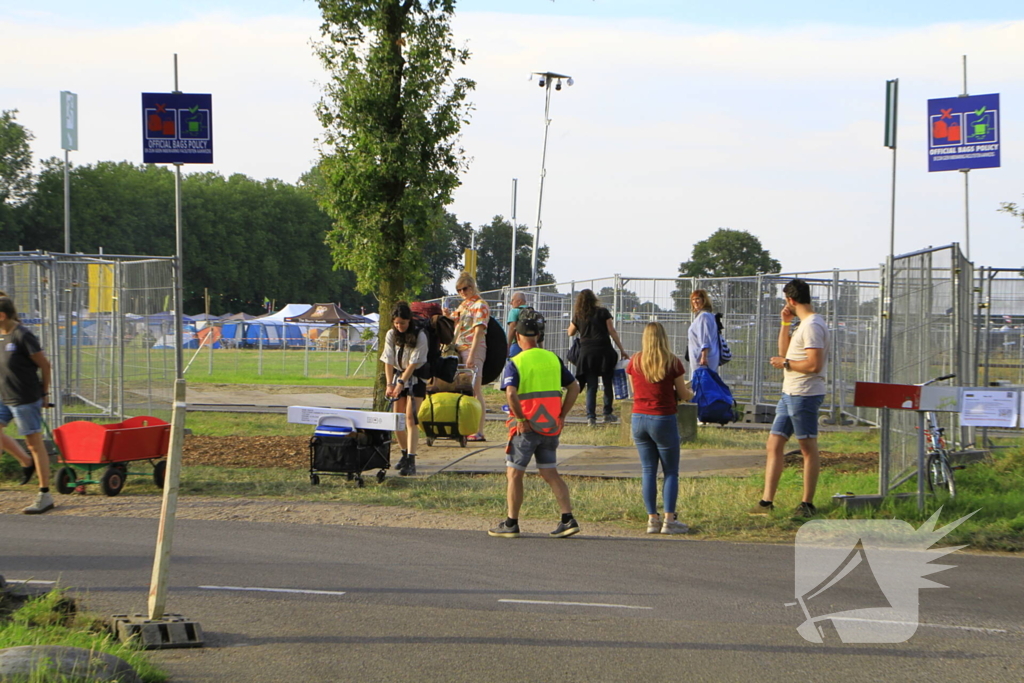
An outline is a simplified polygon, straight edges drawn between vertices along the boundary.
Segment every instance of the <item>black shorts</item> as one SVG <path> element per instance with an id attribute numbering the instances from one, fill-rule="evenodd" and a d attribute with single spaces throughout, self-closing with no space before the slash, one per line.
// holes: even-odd
<path id="1" fill-rule="evenodd" d="M 425 382 L 421 381 L 410 387 L 403 388 L 403 389 L 398 396 L 399 398 L 406 397 L 410 395 L 414 398 L 425 398 L 426 394 L 426 386 Z"/>

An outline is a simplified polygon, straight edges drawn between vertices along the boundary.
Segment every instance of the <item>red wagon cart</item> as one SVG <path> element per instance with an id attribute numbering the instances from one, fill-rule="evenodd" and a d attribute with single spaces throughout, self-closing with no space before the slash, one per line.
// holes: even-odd
<path id="1" fill-rule="evenodd" d="M 163 488 L 167 460 L 160 460 L 167 455 L 171 424 L 155 417 L 137 416 L 116 424 L 98 424 L 86 421 L 71 422 L 55 429 L 53 433 L 62 465 L 55 482 L 58 493 L 70 494 L 79 486 L 99 483 L 106 496 L 115 496 L 120 493 L 128 476 L 146 474 L 151 472 L 129 472 L 128 462 L 147 460 L 152 466 L 151 474 L 157 487 Z M 94 478 L 94 472 L 103 469 L 103 473 L 98 480 Z M 85 471 L 80 478 L 80 469 Z"/>

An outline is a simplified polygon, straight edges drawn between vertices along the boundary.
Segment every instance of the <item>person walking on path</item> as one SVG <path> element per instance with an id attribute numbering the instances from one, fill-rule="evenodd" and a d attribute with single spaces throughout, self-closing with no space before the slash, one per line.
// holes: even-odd
<path id="1" fill-rule="evenodd" d="M 428 360 L 428 340 L 425 330 L 417 329 L 412 323 L 413 314 L 408 303 L 401 300 L 394 305 L 391 312 L 392 326 L 386 334 L 384 349 L 380 359 L 384 366 L 387 383 L 386 397 L 394 401 L 394 411 L 406 414 L 406 430 L 395 432 L 402 455 L 396 469 L 402 477 L 416 474 L 415 464 L 418 441 L 417 417 L 420 405 L 426 396 L 426 383 L 413 373 Z"/>
<path id="2" fill-rule="evenodd" d="M 488 532 L 490 536 L 511 538 L 519 536 L 519 515 L 524 495 L 524 476 L 531 459 L 535 458 L 539 474 L 550 486 L 560 509 L 561 517 L 557 527 L 548 535 L 555 538 L 565 538 L 579 533 L 580 527 L 572 512 L 569 490 L 556 468 L 556 453 L 563 424 L 579 393 L 579 385 L 557 355 L 537 346 L 545 325 L 544 317 L 529 307 L 521 313 L 516 327 L 517 340 L 523 351 L 508 361 L 502 380 L 511 414 L 509 422 L 510 432 L 506 453 L 507 495 L 507 518 Z"/>
<path id="3" fill-rule="evenodd" d="M 706 290 L 698 289 L 692 292 L 690 296 L 691 308 L 695 316 L 688 329 L 688 355 L 691 366 L 691 373 L 699 367 L 705 367 L 717 373 L 720 363 L 720 343 L 718 327 L 712 309 L 712 301 Z"/>
<path id="4" fill-rule="evenodd" d="M 486 334 L 490 316 L 489 306 L 479 295 L 475 278 L 464 271 L 456 281 L 456 290 L 463 297 L 463 301 L 450 316 L 455 322 L 455 345 L 461 361 L 466 367 L 474 370 L 473 396 L 481 403 L 481 417 L 477 433 L 469 436 L 466 440 L 474 442 L 485 441 L 484 428 L 486 409 L 482 386 L 483 367 L 486 356 Z"/>
<path id="5" fill-rule="evenodd" d="M 50 383 L 50 364 L 36 336 L 20 323 L 14 301 L 6 296 L 0 296 L 0 402 L 0 432 L 12 421 L 16 422 L 20 434 L 24 437 L 32 456 L 32 465 L 25 467 L 23 459 L 23 484 L 33 476 L 28 467 L 33 466 L 39 479 L 39 492 L 33 504 L 23 509 L 24 514 L 42 514 L 55 507 L 49 488 L 50 478 L 50 459 L 41 435 L 43 405 L 47 400 Z"/>
<path id="6" fill-rule="evenodd" d="M 574 306 L 572 319 L 567 332 L 570 337 L 580 333 L 580 355 L 576 370 L 576 377 L 582 388 L 586 387 L 586 409 L 588 424 L 597 425 L 596 410 L 598 379 L 604 384 L 603 420 L 608 423 L 617 421 L 613 413 L 613 378 L 618 357 L 612 345 L 613 339 L 623 360 L 627 360 L 629 356 L 625 350 L 613 323 L 612 314 L 604 307 L 599 305 L 598 299 L 592 290 L 584 289 L 577 296 Z"/>
<path id="7" fill-rule="evenodd" d="M 510 309 L 507 318 L 507 322 L 508 346 L 509 350 L 508 357 L 511 358 L 518 354 L 521 350 L 516 341 L 515 332 L 519 315 L 526 307 L 526 296 L 521 292 L 515 292 L 510 301 Z"/>
<path id="8" fill-rule="evenodd" d="M 829 343 L 829 332 L 823 316 L 815 313 L 811 303 L 810 288 L 806 282 L 798 278 L 790 281 L 783 289 L 786 303 L 781 312 L 781 324 L 778 339 L 779 355 L 771 358 L 770 362 L 773 367 L 784 371 L 782 395 L 776 409 L 776 416 L 768 438 L 764 495 L 753 511 L 756 514 L 765 514 L 774 508 L 774 500 L 784 464 L 784 447 L 791 435 L 796 435 L 803 458 L 803 498 L 794 513 L 800 517 L 811 517 L 817 513 L 813 503 L 820 466 L 817 438 L 818 430 L 818 411 L 823 402 L 826 391 L 826 371 Z M 795 317 L 799 323 L 791 334 Z"/>
<path id="9" fill-rule="evenodd" d="M 626 370 L 633 388 L 634 402 L 632 417 L 632 432 L 642 466 L 642 496 L 648 516 L 647 533 L 676 534 L 688 532 L 688 526 L 677 519 L 677 505 L 680 452 L 680 441 L 677 418 L 677 402 L 689 400 L 693 395 L 686 383 L 684 364 L 671 352 L 665 328 L 659 323 L 652 322 L 646 325 L 642 339 L 642 351 L 631 358 Z M 664 476 L 663 492 L 664 522 L 657 512 L 657 479 L 659 462 Z"/>

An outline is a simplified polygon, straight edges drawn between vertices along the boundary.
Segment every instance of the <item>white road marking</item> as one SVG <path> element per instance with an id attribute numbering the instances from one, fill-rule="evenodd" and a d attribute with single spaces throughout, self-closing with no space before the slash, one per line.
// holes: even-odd
<path id="1" fill-rule="evenodd" d="M 8 579 L 7 583 L 13 584 L 34 585 L 53 585 L 57 583 L 56 581 L 36 580 L 22 580 Z"/>
<path id="2" fill-rule="evenodd" d="M 944 629 L 989 633 L 1009 633 L 1004 629 L 995 629 L 978 627 L 940 624 L 921 622 L 916 624 L 917 626 Z M 849 617 L 830 617 L 830 619 L 837 621 L 846 621 L 898 625 L 915 625 L 915 622 L 880 620 Z"/>
<path id="3" fill-rule="evenodd" d="M 631 609 L 650 610 L 654 608 L 647 606 L 638 606 L 615 604 L 556 601 L 528 600 L 514 599 L 499 599 L 498 602 L 505 603 L 527 604 L 575 606 Z"/>
<path id="4" fill-rule="evenodd" d="M 345 592 L 337 591 L 308 590 L 302 589 L 269 588 L 263 587 L 244 587 L 222 586 L 198 586 L 199 589 L 212 590 L 241 591 L 269 592 L 274 593 L 306 594 L 317 595 L 345 595 Z"/>

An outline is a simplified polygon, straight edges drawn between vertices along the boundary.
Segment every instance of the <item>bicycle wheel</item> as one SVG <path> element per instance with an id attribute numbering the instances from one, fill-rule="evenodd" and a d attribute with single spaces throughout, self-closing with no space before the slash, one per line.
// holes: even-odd
<path id="1" fill-rule="evenodd" d="M 926 467 L 927 478 L 930 491 L 933 495 L 954 498 L 956 493 L 955 481 L 952 472 L 944 455 L 939 453 L 933 453 L 929 455 Z"/>

